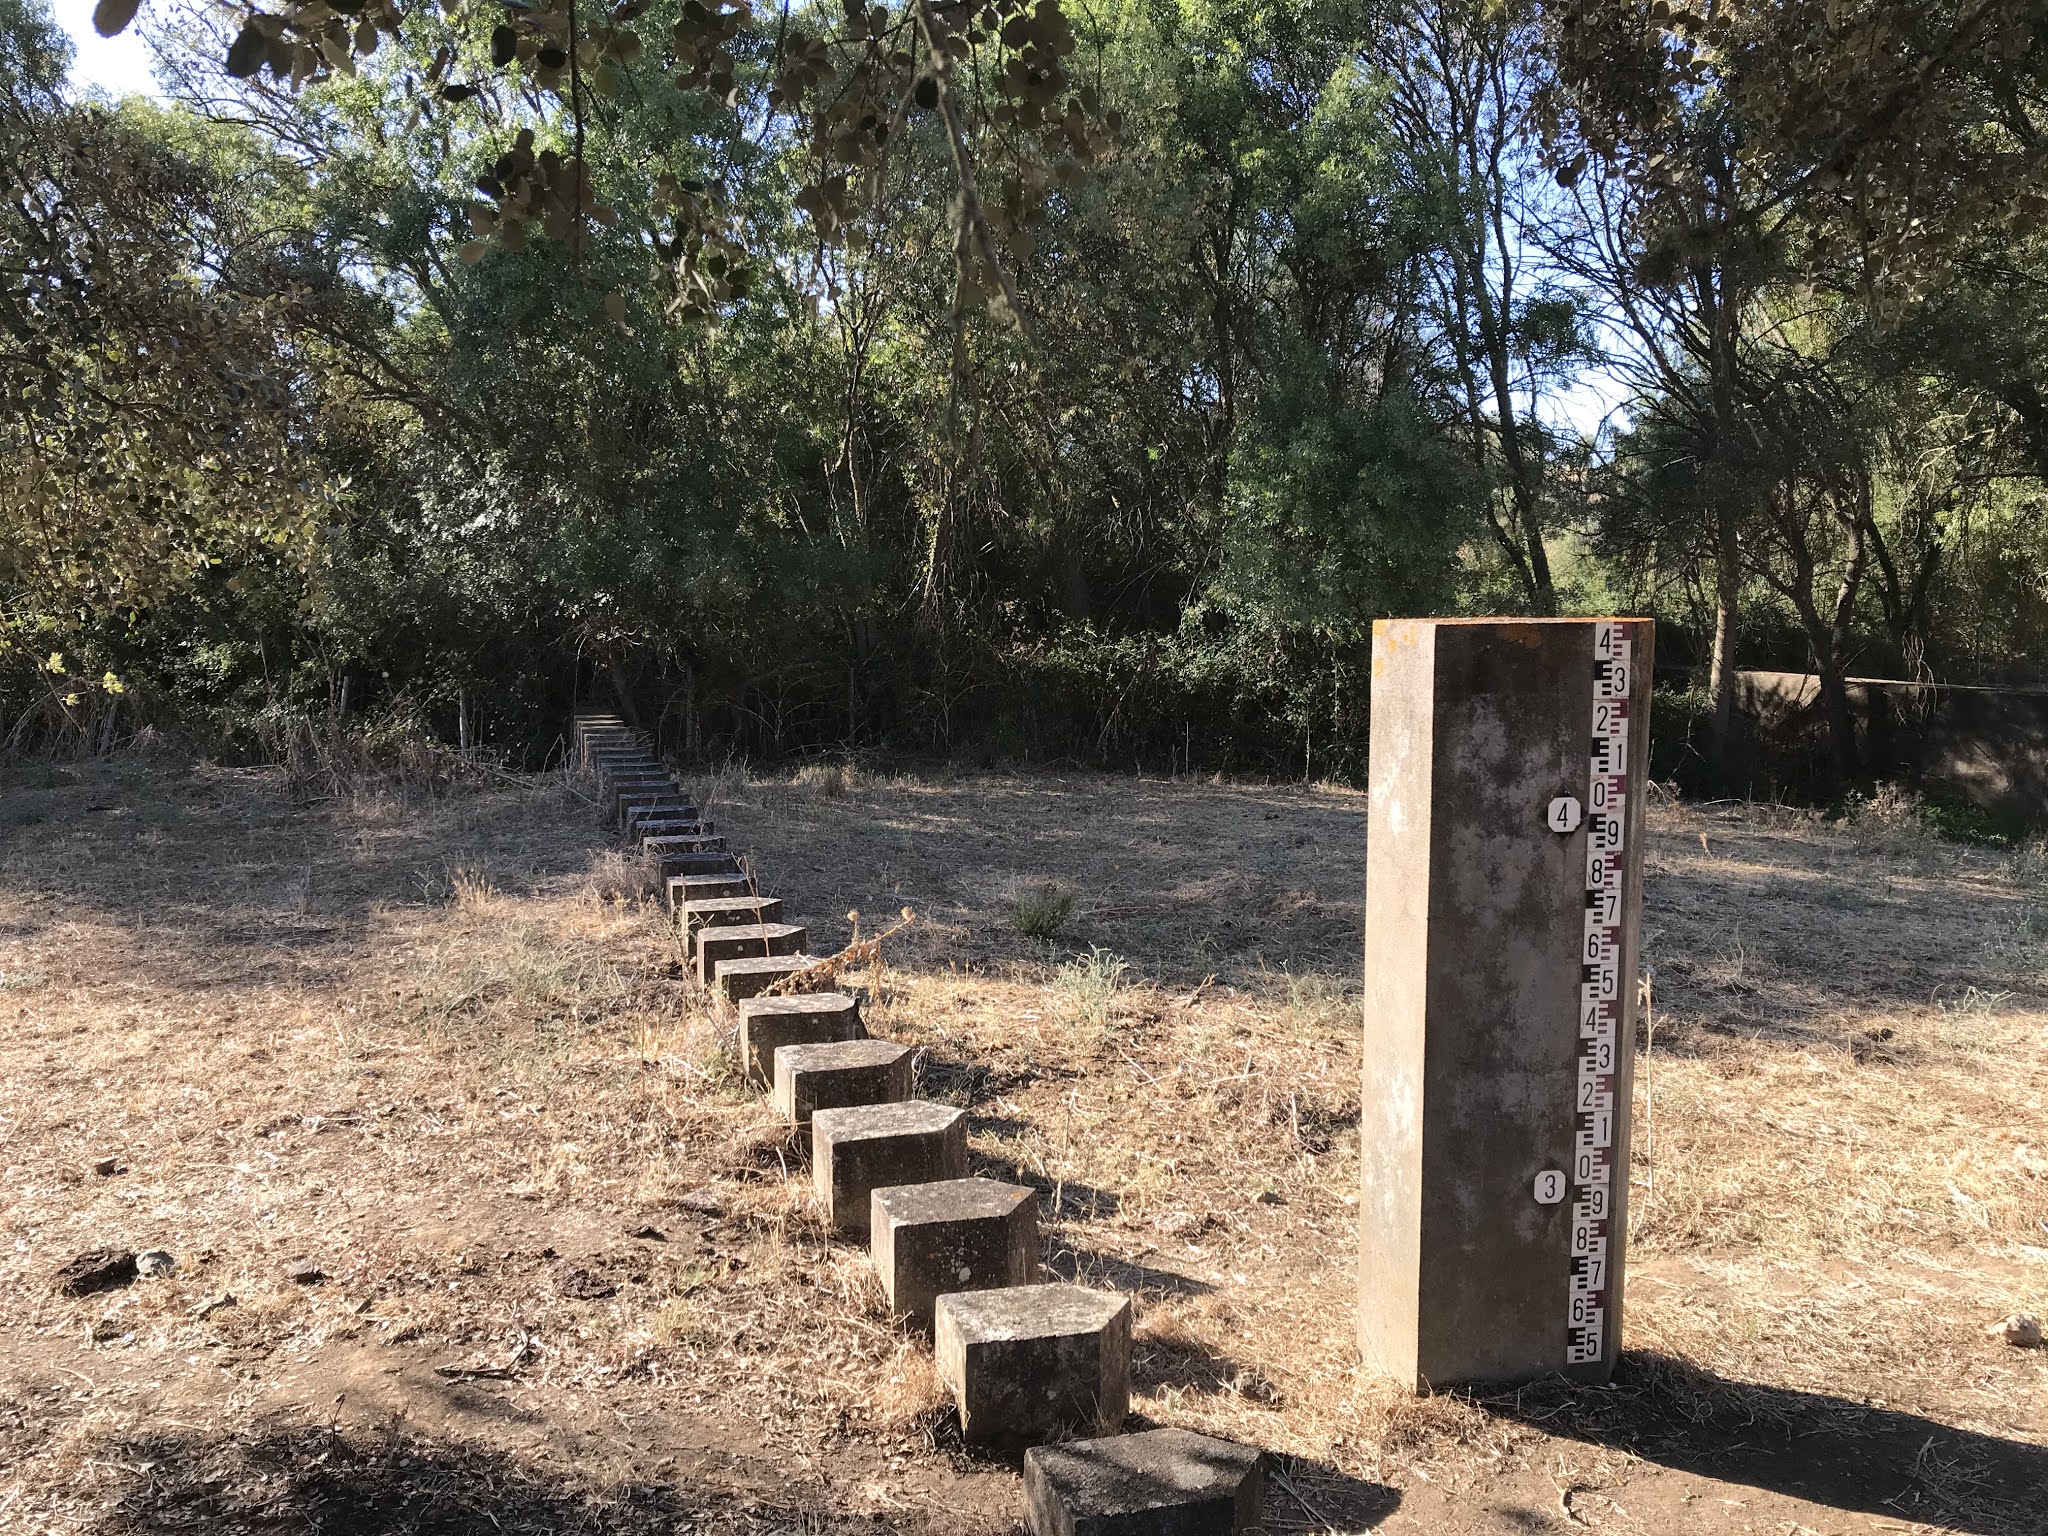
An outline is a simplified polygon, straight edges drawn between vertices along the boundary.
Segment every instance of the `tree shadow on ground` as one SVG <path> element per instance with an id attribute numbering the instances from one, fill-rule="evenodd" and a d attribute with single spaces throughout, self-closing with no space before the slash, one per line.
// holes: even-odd
<path id="1" fill-rule="evenodd" d="M 2048 1448 L 1962 1430 L 1920 1416 L 1819 1394 L 1726 1380 L 1668 1356 L 1628 1351 L 1608 1387 L 1585 1389 L 1555 1380 L 1479 1400 L 1489 1410 L 1554 1435 L 1620 1449 L 1658 1465 L 1789 1496 L 1843 1511 L 1914 1522 L 1978 1536 L 2039 1536 L 2048 1504 Z"/>
<path id="2" fill-rule="evenodd" d="M 692 1486 L 688 1478 L 602 1486 L 478 1445 L 393 1432 L 334 1430 L 319 1426 L 259 1425 L 235 1435 L 164 1432 L 121 1437 L 98 1465 L 123 1469 L 125 1478 L 86 1529 L 98 1536 L 204 1531 L 211 1536 L 269 1536 L 286 1531 L 306 1536 L 550 1536 L 571 1531 L 584 1536 L 799 1536 L 878 1536 L 885 1531 L 935 1536 L 952 1527 L 926 1516 L 861 1516 L 831 1512 L 835 1501 L 822 1484 L 812 1497 L 787 1487 L 761 1494 Z M 977 1526 L 994 1536 L 1001 1523 Z"/>

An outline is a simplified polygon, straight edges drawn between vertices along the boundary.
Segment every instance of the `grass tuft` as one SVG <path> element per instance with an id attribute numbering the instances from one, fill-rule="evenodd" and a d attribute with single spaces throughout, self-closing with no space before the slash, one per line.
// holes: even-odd
<path id="1" fill-rule="evenodd" d="M 1029 888 L 1018 896 L 1012 908 L 1011 921 L 1013 928 L 1024 937 L 1049 947 L 1053 945 L 1068 926 L 1074 914 L 1077 897 L 1074 891 L 1053 880 L 1044 880 Z"/>

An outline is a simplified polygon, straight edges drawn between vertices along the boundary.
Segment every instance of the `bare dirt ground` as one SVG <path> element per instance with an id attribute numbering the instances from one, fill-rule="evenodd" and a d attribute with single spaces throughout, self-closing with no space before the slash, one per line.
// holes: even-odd
<path id="1" fill-rule="evenodd" d="M 570 787 L 543 780 L 311 798 L 269 773 L 136 761 L 13 773 L 0 796 L 0 1521 L 6 1531 L 1013 1532 L 1020 1505 L 1014 1470 L 960 1453 L 923 1350 L 891 1332 L 863 1252 L 826 1240 L 794 1149 L 733 1071 L 731 1024 L 686 977 L 666 921 Z M 2048 1531 L 2048 1351 L 2011 1349 L 1982 1330 L 2009 1311 L 2048 1313 L 2048 878 L 2036 855 L 1947 845 L 1878 816 L 1846 829 L 1762 807 L 1656 810 L 1645 922 L 1655 1021 L 1638 1073 L 1633 1254 L 1624 1366 L 1611 1388 L 1411 1400 L 1359 1375 L 1351 1344 L 1364 798 L 1342 791 L 1057 777 L 871 778 L 815 769 L 789 779 L 716 778 L 706 798 L 823 949 L 916 911 L 869 985 L 871 1029 L 921 1046 L 922 1091 L 969 1108 L 976 1164 L 1042 1190 L 1048 1268 L 1138 1296 L 1138 1419 L 1229 1433 L 1273 1451 L 1272 1531 L 1961 1532 L 1998 1536 Z M 60 1264 L 107 1247 L 168 1252 L 172 1272 L 79 1298 L 52 1290 Z M 1074 920 L 1051 950 L 1014 930 L 1015 902 L 1050 878 L 1078 893 Z"/>

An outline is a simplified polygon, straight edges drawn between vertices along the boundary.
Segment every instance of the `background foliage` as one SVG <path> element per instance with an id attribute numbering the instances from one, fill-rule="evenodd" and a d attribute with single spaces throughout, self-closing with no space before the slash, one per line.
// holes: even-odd
<path id="1" fill-rule="evenodd" d="M 9 742 L 103 746 L 146 725 L 240 753 L 273 750 L 282 732 L 380 722 L 540 760 L 577 702 L 622 706 L 685 752 L 917 751 L 1362 777 L 1371 619 L 1390 614 L 1627 609 L 1659 615 L 1691 773 L 1719 772 L 1739 665 L 1819 671 L 1838 779 L 1868 776 L 1842 690 L 1850 674 L 2047 682 L 2048 252 L 2041 239 L 2044 49 L 2020 3 L 1682 6 L 1666 0 L 1104 0 L 988 11 L 795 7 L 781 19 L 690 3 L 543 6 L 506 49 L 503 8 L 464 1 L 395 24 L 357 4 L 151 6 L 171 101 L 112 105 L 64 91 L 64 44 L 39 0 L 0 0 L 0 380 L 0 696 Z M 555 14 L 591 43 L 584 88 L 545 53 Z M 1010 42 L 1059 68 L 1056 90 L 1003 64 Z M 245 40 L 276 22 L 279 72 Z"/>

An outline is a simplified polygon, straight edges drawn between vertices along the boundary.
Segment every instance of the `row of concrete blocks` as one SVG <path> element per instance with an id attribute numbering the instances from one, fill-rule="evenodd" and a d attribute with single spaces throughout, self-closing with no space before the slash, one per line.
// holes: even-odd
<path id="1" fill-rule="evenodd" d="M 781 901 L 765 895 L 642 741 L 615 719 L 581 715 L 575 725 L 580 766 L 597 776 L 607 812 L 661 869 L 686 948 L 701 980 L 740 1011 L 740 1057 L 748 1079 L 768 1092 L 778 1113 L 808 1134 L 812 1178 L 835 1234 L 866 1240 L 892 1311 L 903 1326 L 932 1339 L 939 1373 L 955 1400 L 966 1442 L 1025 1452 L 1026 1497 L 1033 1536 L 1148 1536 L 1257 1530 L 1262 1482 L 1257 1451 L 1177 1429 L 1118 1435 L 1128 1409 L 1132 1313 L 1127 1297 L 1039 1280 L 1038 1200 L 1031 1189 L 967 1175 L 964 1112 L 912 1097 L 912 1049 L 866 1035 L 856 997 L 840 992 L 782 992 L 812 966 L 805 928 L 782 921 Z"/>

